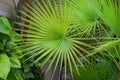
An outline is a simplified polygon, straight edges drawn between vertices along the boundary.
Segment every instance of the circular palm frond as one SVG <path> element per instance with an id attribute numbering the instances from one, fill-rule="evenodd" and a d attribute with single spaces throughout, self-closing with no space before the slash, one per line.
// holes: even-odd
<path id="1" fill-rule="evenodd" d="M 100 18 L 101 10 L 101 6 L 99 0 L 68 0 L 68 4 L 69 3 L 71 7 L 73 12 L 74 12 L 74 17 L 72 21 L 74 22 L 72 23 L 77 22 L 77 24 L 78 24 L 82 27 L 80 27 L 84 34 L 85 33 L 91 34 L 95 36 L 95 33 L 96 35 L 98 31 L 100 32 L 102 31 L 103 33 L 103 30 L 105 35 L 106 31 L 105 27 L 103 27 L 103 24 L 101 19 Z"/>
<path id="2" fill-rule="evenodd" d="M 92 50 L 94 47 L 86 42 L 82 40 L 88 38 L 82 38 L 84 37 L 80 35 L 84 35 L 78 27 L 76 23 L 71 23 L 74 13 L 71 12 L 71 7 L 67 8 L 66 0 L 63 1 L 63 2 L 60 0 L 59 3 L 55 1 L 51 3 L 49 0 L 46 2 L 43 0 L 42 1 L 42 3 L 41 3 L 37 0 L 36 1 L 31 3 L 32 4 L 26 4 L 26 6 L 24 8 L 25 11 L 22 11 L 20 12 L 28 18 L 21 17 L 22 20 L 26 22 L 23 24 L 19 23 L 20 25 L 25 27 L 29 29 L 25 30 L 22 30 L 24 33 L 20 35 L 23 36 L 23 44 L 20 45 L 21 50 L 17 51 L 19 52 L 23 52 L 24 53 L 22 57 L 28 57 L 27 60 L 32 58 L 34 60 L 33 64 L 34 63 L 40 62 L 42 67 L 43 66 L 48 62 L 50 63 L 47 70 L 45 71 L 48 71 L 54 62 L 55 64 L 53 74 L 54 74 L 56 69 L 59 64 L 60 68 L 60 72 L 63 65 L 65 69 L 65 75 L 67 72 L 69 67 L 71 75 L 73 75 L 73 68 L 74 66 L 77 71 L 79 74 L 77 66 L 79 64 L 83 67 L 84 67 L 83 62 L 82 60 L 83 59 L 87 62 L 89 62 L 85 55 L 89 54 L 89 50 Z M 81 59 L 80 59 L 81 57 L 83 58 Z"/>
<path id="3" fill-rule="evenodd" d="M 118 0 L 101 0 L 102 9 L 102 13 L 101 18 L 104 22 L 104 24 L 106 24 L 112 31 L 116 36 L 120 37 L 120 30 L 119 32 L 120 28 L 120 21 L 119 23 L 120 19 L 120 3 L 118 2 L 116 1 Z"/>

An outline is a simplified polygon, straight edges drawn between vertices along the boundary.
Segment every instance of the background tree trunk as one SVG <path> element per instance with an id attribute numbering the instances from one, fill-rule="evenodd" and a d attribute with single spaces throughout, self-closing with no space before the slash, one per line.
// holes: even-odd
<path id="1" fill-rule="evenodd" d="M 5 16 L 10 17 L 16 14 L 15 10 L 15 6 L 17 6 L 17 5 L 19 1 L 20 0 L 0 0 L 0 15 L 1 15 Z"/>

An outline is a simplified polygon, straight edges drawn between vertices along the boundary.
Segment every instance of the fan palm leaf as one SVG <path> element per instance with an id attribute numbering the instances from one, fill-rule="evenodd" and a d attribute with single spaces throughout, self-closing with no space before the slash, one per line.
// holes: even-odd
<path id="1" fill-rule="evenodd" d="M 25 30 L 22 30 L 24 33 L 20 35 L 24 37 L 23 39 L 24 43 L 19 46 L 23 49 L 17 52 L 23 52 L 24 54 L 22 57 L 28 56 L 27 60 L 32 58 L 36 60 L 33 63 L 41 62 L 41 66 L 45 65 L 47 62 L 51 62 L 50 63 L 46 72 L 48 71 L 54 62 L 55 62 L 56 65 L 55 65 L 53 73 L 54 75 L 57 66 L 60 65 L 60 72 L 62 67 L 63 65 L 65 69 L 65 76 L 68 70 L 67 66 L 69 68 L 72 76 L 73 74 L 73 64 L 79 74 L 77 66 L 79 64 L 84 68 L 83 62 L 79 59 L 82 57 L 86 62 L 89 62 L 85 55 L 90 53 L 89 52 L 87 49 L 92 50 L 94 47 L 82 41 L 82 39 L 85 39 L 79 34 L 82 34 L 81 30 L 79 30 L 77 24 L 75 23 L 71 23 L 73 18 L 74 13 L 71 13 L 71 8 L 67 8 L 66 0 L 63 1 L 63 2 L 60 0 L 59 3 L 59 5 L 55 0 L 54 3 L 52 3 L 48 0 L 47 0 L 47 4 L 44 0 L 42 0 L 42 3 L 41 3 L 37 0 L 29 5 L 28 2 L 24 8 L 25 11 L 20 11 L 21 13 L 27 17 L 27 18 L 22 17 L 20 18 L 27 23 L 23 23 L 25 24 L 17 23 L 29 29 Z"/>
<path id="2" fill-rule="evenodd" d="M 101 10 L 102 10 L 100 14 L 100 17 L 105 25 L 111 29 L 111 32 L 115 33 L 113 34 L 116 35 L 117 39 L 116 37 L 117 40 L 115 40 L 107 42 L 106 43 L 99 46 L 97 47 L 99 48 L 94 49 L 93 53 L 89 54 L 88 56 L 98 53 L 100 53 L 102 51 L 108 51 L 106 52 L 110 54 L 107 55 L 111 56 L 111 57 L 118 67 L 119 71 L 120 69 L 118 65 L 118 63 L 115 58 L 116 58 L 120 59 L 120 49 L 119 51 L 120 43 L 120 38 L 119 40 L 120 34 L 120 30 L 119 32 L 120 28 L 120 25 L 119 20 L 120 22 L 119 18 L 120 20 L 120 3 L 118 2 L 116 1 L 118 0 L 100 0 L 101 6 Z"/>
<path id="3" fill-rule="evenodd" d="M 120 30 L 119 32 L 120 28 L 120 21 L 119 23 L 120 19 L 120 3 L 115 2 L 118 0 L 101 0 L 102 10 L 101 18 L 108 27 L 112 30 L 114 34 L 120 37 Z"/>
<path id="4" fill-rule="evenodd" d="M 71 7 L 72 5 L 72 10 L 74 13 L 73 23 L 76 22 L 78 23 L 81 29 L 84 33 L 92 34 L 95 35 L 97 31 L 98 32 L 102 30 L 105 31 L 104 26 L 103 28 L 102 23 L 100 19 L 101 7 L 100 3 L 99 5 L 99 0 L 69 0 L 71 1 L 68 0 L 68 1 L 70 5 Z"/>

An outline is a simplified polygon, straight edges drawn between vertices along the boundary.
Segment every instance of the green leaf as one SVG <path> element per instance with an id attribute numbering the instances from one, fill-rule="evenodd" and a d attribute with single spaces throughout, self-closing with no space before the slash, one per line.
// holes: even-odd
<path id="1" fill-rule="evenodd" d="M 7 78 L 7 80 L 24 80 L 22 76 L 22 72 L 23 74 L 22 70 L 18 69 L 12 68 Z"/>
<path id="2" fill-rule="evenodd" d="M 114 33 L 115 34 L 120 37 L 120 21 L 119 23 L 120 19 L 120 3 L 114 2 L 117 0 L 99 0 L 101 1 L 102 9 L 102 13 L 101 18 L 104 22 Z"/>
<path id="3" fill-rule="evenodd" d="M 114 46 L 113 48 L 110 48 L 110 52 L 111 56 L 118 58 L 120 57 L 120 45 L 116 45 L 118 46 Z"/>
<path id="4" fill-rule="evenodd" d="M 86 64 L 85 66 L 86 70 L 85 70 L 79 66 L 78 68 L 79 68 L 80 75 L 78 74 L 77 73 L 74 69 L 74 75 L 77 79 L 78 80 L 119 80 L 117 79 L 119 72 L 115 64 L 110 60 L 105 60 L 99 59 L 101 60 L 96 62 L 95 60 L 90 63 L 92 64 Z"/>
<path id="5" fill-rule="evenodd" d="M 73 23 L 77 22 L 78 25 L 80 25 L 81 30 L 85 33 L 95 34 L 96 32 L 94 31 L 102 29 L 101 22 L 100 24 L 99 17 L 100 10 L 101 8 L 98 0 L 68 0 L 68 2 L 70 3 L 71 9 L 71 13 L 72 11 L 74 15 L 73 22 Z"/>
<path id="6" fill-rule="evenodd" d="M 1 41 L 0 44 L 0 50 L 4 50 L 4 45 Z"/>
<path id="7" fill-rule="evenodd" d="M 12 31 L 12 35 L 13 33 L 12 37 L 11 37 L 13 42 L 18 42 L 22 40 L 22 36 L 21 38 L 20 34 L 16 33 L 18 32 Z"/>
<path id="8" fill-rule="evenodd" d="M 0 54 L 0 78 L 4 79 L 5 80 L 6 80 L 7 77 L 9 72 L 10 72 L 10 62 L 9 57 L 5 54 Z"/>
<path id="9" fill-rule="evenodd" d="M 16 79 L 17 80 L 24 80 L 20 73 L 16 72 L 18 73 L 14 73 L 14 75 Z"/>
<path id="10" fill-rule="evenodd" d="M 10 61 L 12 69 L 13 68 L 21 68 L 21 64 L 17 57 L 10 57 Z"/>
<path id="11" fill-rule="evenodd" d="M 91 53 L 92 54 L 88 54 L 87 57 L 98 53 L 99 52 L 106 50 L 110 48 L 112 48 L 117 45 L 120 45 L 120 39 L 118 39 L 118 40 L 106 42 L 106 43 L 101 45 L 97 48 L 94 49 Z"/>
<path id="12" fill-rule="evenodd" d="M 26 73 L 23 73 L 23 77 L 26 78 L 34 78 L 34 75 L 30 72 Z"/>
<path id="13" fill-rule="evenodd" d="M 7 18 L 5 17 L 0 17 L 0 39 L 10 39 L 11 34 L 12 30 L 12 29 Z"/>

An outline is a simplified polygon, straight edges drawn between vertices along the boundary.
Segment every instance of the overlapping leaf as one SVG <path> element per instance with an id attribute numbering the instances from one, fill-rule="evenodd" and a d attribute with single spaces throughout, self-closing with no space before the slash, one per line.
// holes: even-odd
<path id="1" fill-rule="evenodd" d="M 10 71 L 10 62 L 9 57 L 5 54 L 0 54 L 0 78 L 6 80 L 7 78 L 7 76 Z"/>
<path id="2" fill-rule="evenodd" d="M 13 28 L 11 28 L 8 20 L 6 20 L 8 19 L 4 17 L 0 17 L 0 40 L 5 39 L 10 39 L 10 38 L 12 34 L 11 35 L 12 29 Z"/>
<path id="3" fill-rule="evenodd" d="M 102 30 L 104 30 L 104 26 L 103 28 L 100 18 L 101 9 L 101 5 L 99 4 L 99 0 L 68 0 L 68 1 L 70 5 L 71 7 L 72 5 L 71 9 L 72 7 L 71 11 L 75 12 L 74 13 L 73 23 L 77 22 L 79 25 L 81 29 L 84 33 L 93 34 L 95 35 L 97 31 L 98 32 Z"/>

